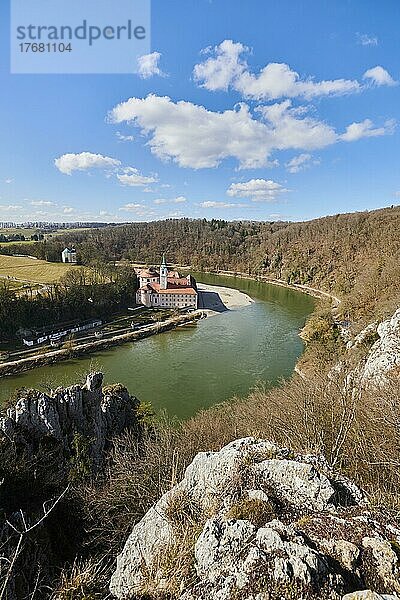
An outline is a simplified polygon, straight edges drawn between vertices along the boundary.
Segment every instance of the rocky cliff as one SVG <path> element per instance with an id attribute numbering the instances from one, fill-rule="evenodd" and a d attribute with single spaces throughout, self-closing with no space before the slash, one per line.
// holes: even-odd
<path id="1" fill-rule="evenodd" d="M 376 331 L 378 338 L 376 342 L 371 347 L 361 371 L 361 376 L 362 382 L 379 386 L 387 382 L 388 377 L 400 374 L 400 309 L 398 309 L 391 318 L 380 323 L 377 327 Z"/>
<path id="2" fill-rule="evenodd" d="M 107 445 L 111 438 L 129 429 L 139 430 L 136 410 L 140 402 L 131 395 L 123 385 L 114 385 L 102 390 L 103 377 L 102 373 L 91 373 L 83 386 L 77 385 L 66 388 L 58 388 L 49 394 L 31 390 L 24 391 L 14 406 L 8 409 L 0 418 L 0 435 L 8 439 L 30 447 L 47 438 L 55 440 L 68 449 L 71 445 L 75 434 L 82 434 L 90 442 L 90 453 L 95 467 L 100 465 Z"/>
<path id="3" fill-rule="evenodd" d="M 380 598 L 395 599 L 400 592 L 399 530 L 388 518 L 370 511 L 365 494 L 347 479 L 332 471 L 322 456 L 296 455 L 267 441 L 245 438 L 231 443 L 218 452 L 199 453 L 187 469 L 183 480 L 161 498 L 133 529 L 118 560 L 110 585 L 111 592 L 118 600 L 168 598 L 183 600 L 287 600 Z"/>

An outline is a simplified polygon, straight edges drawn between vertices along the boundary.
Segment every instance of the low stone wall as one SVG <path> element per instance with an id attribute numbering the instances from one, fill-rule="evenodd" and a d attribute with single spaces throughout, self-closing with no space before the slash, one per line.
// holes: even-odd
<path id="1" fill-rule="evenodd" d="M 5 363 L 0 365 L 0 377 L 5 376 L 13 375 L 42 366 L 48 365 L 75 358 L 88 354 L 100 351 L 126 343 L 140 340 L 156 334 L 171 330 L 181 325 L 196 321 L 207 315 L 202 311 L 198 311 L 189 314 L 171 318 L 163 322 L 156 323 L 139 331 L 134 331 L 118 335 L 105 339 L 96 340 L 82 344 L 77 343 L 77 345 L 70 349 L 61 349 L 52 351 Z"/>

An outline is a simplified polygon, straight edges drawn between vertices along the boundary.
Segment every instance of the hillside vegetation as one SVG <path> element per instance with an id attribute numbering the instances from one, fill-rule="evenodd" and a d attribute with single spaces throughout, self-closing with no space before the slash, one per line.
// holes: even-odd
<path id="1" fill-rule="evenodd" d="M 51 437 L 44 437 L 33 453 L 10 443 L 8 436 L 0 437 L 0 478 L 5 482 L 0 503 L 6 561 L 0 572 L 0 585 L 12 587 L 22 579 L 23 593 L 9 598 L 32 597 L 55 600 L 108 599 L 110 580 L 116 559 L 133 527 L 163 495 L 174 487 L 198 452 L 216 450 L 238 437 L 254 436 L 300 452 L 326 456 L 326 467 L 341 471 L 367 492 L 371 519 L 382 514 L 387 523 L 399 526 L 400 488 L 398 429 L 400 414 L 398 367 L 391 363 L 396 334 L 385 326 L 386 337 L 376 364 L 393 367 L 386 381 L 377 387 L 360 385 L 359 370 L 378 336 L 373 328 L 352 351 L 346 351 L 330 306 L 320 306 L 308 322 L 304 333 L 309 343 L 306 355 L 315 368 L 308 369 L 307 380 L 296 376 L 273 389 L 255 388 L 247 398 L 234 399 L 199 413 L 183 424 L 153 418 L 150 407 L 142 405 L 136 407 L 141 436 L 125 433 L 115 438 L 104 459 L 105 469 L 93 474 L 88 450 L 92 434 L 74 436 L 72 449 L 60 461 L 60 449 Z M 60 245 L 75 242 L 84 265 L 124 259 L 158 263 L 160 250 L 168 251 L 168 260 L 206 270 L 234 270 L 322 288 L 340 295 L 343 314 L 349 314 L 358 328 L 362 322 L 376 320 L 399 305 L 400 207 L 371 212 L 336 216 L 303 223 L 236 223 L 181 220 L 139 224 L 75 234 L 61 240 L 36 244 L 34 248 L 44 256 L 57 255 Z M 137 284 L 133 269 L 108 266 L 106 270 L 91 268 L 96 280 L 77 280 L 85 273 L 75 268 L 60 284 L 52 287 L 53 299 L 17 300 L 9 289 L 0 298 L 0 332 L 10 314 L 9 329 L 32 321 L 32 306 L 37 308 L 36 320 L 48 319 L 56 308 L 63 317 L 86 308 L 107 311 L 129 300 Z M 166 581 L 179 583 L 159 593 L 150 586 L 137 596 L 143 600 L 178 600 L 181 596 L 181 579 L 193 577 L 196 506 L 179 496 L 169 507 L 170 518 L 176 525 L 191 523 L 186 540 L 167 553 L 160 570 Z M 42 514 L 42 501 L 58 498 L 55 508 L 27 538 L 23 529 L 24 521 L 35 524 Z M 360 584 L 383 592 L 392 591 L 367 572 Z M 310 525 L 309 514 L 299 518 L 294 514 L 296 531 Z M 17 397 L 30 399 L 30 407 L 39 394 L 21 389 Z M 103 392 L 117 396 L 117 409 L 123 388 L 117 385 Z M 6 519 L 18 518 L 18 527 L 10 531 Z M 237 520 L 243 517 L 243 504 L 235 504 Z M 331 530 L 320 529 L 321 535 L 330 540 Z M 397 537 L 390 547 L 399 557 Z M 295 598 L 291 588 L 279 598 Z M 66 390 L 58 390 L 59 398 L 65 398 Z M 32 561 L 32 556 L 42 557 L 42 561 Z M 26 541 L 20 552 L 19 539 Z M 330 368 L 340 360 L 340 368 Z"/>
<path id="2" fill-rule="evenodd" d="M 266 222 L 229 222 L 221 220 L 206 220 L 174 219 L 158 222 L 132 224 L 74 233 L 34 245 L 33 252 L 40 258 L 58 261 L 63 245 L 75 243 L 83 265 L 99 261 L 115 261 L 123 259 L 137 262 L 158 263 L 161 251 L 166 251 L 169 262 L 189 266 L 196 270 L 231 270 L 281 279 L 289 283 L 308 284 L 336 294 L 343 300 L 342 307 L 343 315 L 355 320 L 361 317 L 364 321 L 388 315 L 399 304 L 400 256 L 400 206 L 368 212 L 352 213 L 326 217 L 302 223 Z M 18 247 L 14 246 L 0 251 L 15 252 Z"/>

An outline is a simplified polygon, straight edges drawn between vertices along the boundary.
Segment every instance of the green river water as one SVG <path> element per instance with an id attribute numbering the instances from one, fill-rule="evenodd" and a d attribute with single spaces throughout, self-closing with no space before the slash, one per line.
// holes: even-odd
<path id="1" fill-rule="evenodd" d="M 40 368 L 14 376 L 0 379 L 0 402 L 9 397 L 14 390 L 21 387 L 30 387 L 41 389 L 76 383 L 82 380 L 86 372 L 93 368 L 103 371 L 106 383 L 122 382 L 131 392 L 145 402 L 150 402 L 156 410 L 165 409 L 171 416 L 175 415 L 181 419 L 190 417 L 199 410 L 235 396 L 244 396 L 259 381 L 273 386 L 282 378 L 290 376 L 303 349 L 303 344 L 297 333 L 313 309 L 314 303 L 312 298 L 296 291 L 255 281 L 201 274 L 196 276 L 200 282 L 240 289 L 256 300 L 253 304 L 240 309 L 224 312 L 191 325 L 86 357 Z"/>

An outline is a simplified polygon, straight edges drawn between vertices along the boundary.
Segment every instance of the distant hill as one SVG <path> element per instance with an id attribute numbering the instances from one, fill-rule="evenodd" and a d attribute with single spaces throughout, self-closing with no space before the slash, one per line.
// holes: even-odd
<path id="1" fill-rule="evenodd" d="M 338 294 L 343 300 L 343 311 L 355 316 L 370 318 L 385 316 L 400 303 L 400 206 L 367 212 L 342 214 L 299 223 L 273 222 L 229 222 L 222 220 L 209 220 L 173 219 L 156 222 L 130 224 L 67 234 L 55 240 L 35 244 L 35 252 L 41 258 L 57 261 L 62 244 L 75 243 L 82 263 L 128 259 L 135 262 L 158 263 L 161 252 L 166 251 L 169 262 L 189 266 L 196 270 L 235 270 L 254 275 L 260 274 L 279 278 L 291 283 L 309 284 Z"/>

